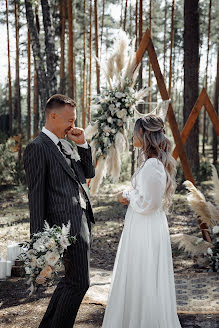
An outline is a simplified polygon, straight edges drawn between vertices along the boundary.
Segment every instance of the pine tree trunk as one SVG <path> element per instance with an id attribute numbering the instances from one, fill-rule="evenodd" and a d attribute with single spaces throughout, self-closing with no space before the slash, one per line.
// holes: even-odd
<path id="1" fill-rule="evenodd" d="M 171 24 L 171 37 L 170 54 L 169 71 L 169 86 L 168 91 L 170 99 L 171 97 L 171 89 L 172 73 L 172 53 L 173 49 L 174 33 L 174 18 L 175 4 L 175 0 L 172 0 L 172 7 Z"/>
<path id="2" fill-rule="evenodd" d="M 215 88 L 214 103 L 214 107 L 217 113 L 219 112 L 218 110 L 218 106 L 219 90 L 219 48 L 218 46 L 217 59 L 217 70 L 216 79 Z M 218 149 L 218 138 L 219 138 L 216 133 L 214 129 L 213 130 L 213 164 L 215 165 L 217 164 L 218 156 L 217 147 Z"/>
<path id="3" fill-rule="evenodd" d="M 28 30 L 28 44 L 27 48 L 28 66 L 28 72 L 27 95 L 27 128 L 28 126 L 27 133 L 27 137 L 29 141 L 31 137 L 31 45 L 30 34 Z"/>
<path id="4" fill-rule="evenodd" d="M 39 131 L 39 101 L 38 84 L 38 80 L 36 68 L 34 66 L 34 90 L 33 105 L 34 123 L 33 132 L 35 138 L 38 135 Z"/>
<path id="5" fill-rule="evenodd" d="M 45 36 L 45 50 L 46 54 L 47 72 L 47 81 L 49 85 L 49 91 L 50 95 L 57 93 L 57 83 L 56 74 L 57 58 L 55 48 L 55 40 L 52 23 L 51 18 L 50 10 L 50 6 L 48 0 L 41 0 L 42 11 Z"/>
<path id="6" fill-rule="evenodd" d="M 212 0 L 209 0 L 209 13 L 208 30 L 208 43 L 207 50 L 206 67 L 206 77 L 205 86 L 207 92 L 208 90 L 208 68 L 209 56 L 210 44 L 210 40 L 211 22 L 211 14 Z M 205 150 L 206 134 L 206 121 L 207 119 L 206 110 L 204 110 L 203 127 L 203 132 L 202 149 L 202 153 L 204 157 L 205 155 Z"/>
<path id="7" fill-rule="evenodd" d="M 184 5 L 184 111 L 183 109 L 184 117 L 184 126 L 199 95 L 198 81 L 199 79 L 199 1 L 197 0 L 189 1 L 191 0 L 185 0 Z M 191 167 L 194 173 L 197 174 L 199 167 L 199 124 L 197 120 L 191 132 L 186 144 L 186 150 L 188 158 L 189 158 Z"/>
<path id="8" fill-rule="evenodd" d="M 8 11 L 8 0 L 6 0 L 6 16 L 7 32 L 7 36 L 8 54 L 8 84 L 9 92 L 8 96 L 9 102 L 9 131 L 10 137 L 12 134 L 12 123 L 13 119 L 12 110 L 12 96 L 11 79 L 11 74 L 10 57 L 10 45 L 9 28 Z"/>
<path id="9" fill-rule="evenodd" d="M 59 0 L 59 4 L 60 20 L 60 46 L 61 50 L 60 67 L 60 92 L 61 94 L 65 94 L 65 25 L 66 7 L 66 1 L 64 0 Z"/>
<path id="10" fill-rule="evenodd" d="M 143 1 L 141 0 L 139 2 L 139 45 L 142 39 L 142 32 L 143 16 Z M 142 62 L 139 70 L 139 89 L 143 88 L 142 87 Z"/>
<path id="11" fill-rule="evenodd" d="M 135 15 L 135 31 L 136 41 L 136 45 L 135 50 L 137 50 L 137 47 L 139 43 L 138 40 L 139 42 L 138 37 L 138 0 L 136 0 Z"/>
<path id="12" fill-rule="evenodd" d="M 152 36 L 152 0 L 150 0 L 150 4 L 149 17 L 149 28 Z M 151 85 L 151 66 L 150 59 L 148 59 L 149 63 L 148 80 L 148 86 L 150 89 Z M 152 111 L 151 110 L 150 104 L 151 100 L 151 93 L 149 90 L 148 97 L 148 112 Z"/>
<path id="13" fill-rule="evenodd" d="M 25 0 L 26 14 L 27 21 L 31 39 L 32 48 L 34 59 L 35 68 L 37 72 L 39 93 L 40 94 L 41 108 L 41 114 L 42 112 L 41 121 L 41 125 L 43 124 L 44 116 L 45 105 L 48 97 L 49 97 L 49 93 L 48 86 L 43 57 L 41 53 L 41 47 L 40 45 L 38 32 L 37 25 L 37 19 L 36 21 L 36 25 L 34 19 L 34 14 L 31 0 Z"/>
<path id="14" fill-rule="evenodd" d="M 164 65 L 163 70 L 164 79 L 165 81 L 166 73 L 166 47 L 167 49 L 166 44 L 166 37 L 167 21 L 167 0 L 165 0 L 165 5 L 164 20 L 164 45 L 163 49 L 164 55 L 164 62 L 163 67 Z"/>
<path id="15" fill-rule="evenodd" d="M 120 21 L 120 29 L 122 27 L 123 17 L 123 0 L 121 0 L 121 8 Z M 137 1 L 139 0 L 135 0 Z"/>
<path id="16" fill-rule="evenodd" d="M 91 120 L 91 92 L 92 74 L 92 0 L 90 0 L 90 17 L 89 15 L 90 21 L 90 26 L 89 43 L 89 52 L 90 50 L 89 57 L 90 55 L 89 62 L 89 83 L 88 100 L 88 122 L 92 121 Z"/>
<path id="17" fill-rule="evenodd" d="M 20 71 L 19 67 L 20 57 L 20 52 L 19 45 L 20 47 L 19 36 L 19 22 L 20 10 L 20 6 L 19 2 L 15 1 L 14 6 L 15 17 L 16 37 L 16 73 L 15 92 L 15 119 L 17 122 L 17 133 L 21 133 L 21 107 L 20 88 Z M 20 155 L 19 158 L 20 160 Z"/>
<path id="18" fill-rule="evenodd" d="M 72 12 L 72 0 L 68 0 L 68 32 L 69 36 L 68 43 L 68 96 L 72 98 L 74 98 L 74 90 L 73 83 L 74 85 L 73 68 L 73 28 L 72 19 L 73 21 Z"/>
<path id="19" fill-rule="evenodd" d="M 123 26 L 124 31 L 126 31 L 126 25 L 127 11 L 127 6 L 128 0 L 126 0 L 125 7 L 124 19 Z"/>
<path id="20" fill-rule="evenodd" d="M 86 0 L 84 0 L 84 25 L 83 42 L 83 52 L 84 56 L 83 61 L 83 80 L 82 97 L 82 127 L 85 128 L 86 124 L 86 120 L 85 103 L 86 99 L 85 101 L 86 95 L 85 97 L 86 91 Z"/>
<path id="21" fill-rule="evenodd" d="M 101 39 L 100 37 L 101 41 L 100 56 L 101 56 L 102 49 L 103 37 L 104 21 L 105 9 L 105 0 L 102 0 L 102 12 L 101 27 Z"/>
<path id="22" fill-rule="evenodd" d="M 99 52 L 98 39 L 99 35 L 98 30 L 98 0 L 94 0 L 95 18 L 95 42 L 96 58 L 99 58 Z M 100 68 L 98 63 L 96 60 L 96 71 L 97 89 L 97 94 L 101 93 L 100 92 Z"/>

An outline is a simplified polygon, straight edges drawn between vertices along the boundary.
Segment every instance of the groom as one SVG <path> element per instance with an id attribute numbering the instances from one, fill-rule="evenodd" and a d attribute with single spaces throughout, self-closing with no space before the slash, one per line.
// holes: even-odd
<path id="1" fill-rule="evenodd" d="M 65 275 L 59 283 L 52 297 L 46 312 L 40 324 L 39 328 L 72 328 L 80 305 L 85 294 L 89 286 L 89 266 L 91 231 L 91 222 L 95 223 L 91 207 L 88 188 L 86 182 L 86 178 L 91 178 L 95 175 L 90 146 L 86 142 L 83 129 L 75 127 L 76 113 L 76 103 L 70 98 L 63 95 L 57 94 L 48 99 L 45 110 L 46 114 L 46 123 L 38 137 L 27 146 L 24 152 L 24 164 L 29 193 L 28 192 L 30 215 L 30 230 L 31 234 L 42 231 L 44 226 L 44 220 L 48 220 L 49 226 L 67 224 L 70 219 L 71 226 L 70 233 L 77 238 L 76 243 L 70 246 L 64 254 L 64 259 Z M 76 157 L 72 146 L 64 139 L 67 134 L 69 139 L 77 144 L 78 153 Z"/>

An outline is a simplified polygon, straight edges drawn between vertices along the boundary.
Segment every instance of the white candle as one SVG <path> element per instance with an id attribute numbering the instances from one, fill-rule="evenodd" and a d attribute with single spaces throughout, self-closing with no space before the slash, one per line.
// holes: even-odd
<path id="1" fill-rule="evenodd" d="M 0 260 L 0 280 L 5 280 L 6 278 L 7 261 L 5 260 Z"/>
<path id="2" fill-rule="evenodd" d="M 12 261 L 12 265 L 14 265 L 16 258 L 17 260 L 18 255 L 20 255 L 21 251 L 21 249 L 18 244 L 15 244 L 7 246 L 7 260 Z"/>
<path id="3" fill-rule="evenodd" d="M 7 277 L 11 277 L 12 262 L 13 261 L 8 261 L 7 259 L 7 264 L 6 275 Z"/>

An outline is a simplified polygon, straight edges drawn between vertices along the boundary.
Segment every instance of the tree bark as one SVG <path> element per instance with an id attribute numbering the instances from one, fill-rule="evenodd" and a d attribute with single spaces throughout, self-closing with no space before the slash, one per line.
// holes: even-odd
<path id="1" fill-rule="evenodd" d="M 184 116 L 184 126 L 192 109 L 199 95 L 198 81 L 199 79 L 199 1 L 197 0 L 189 1 L 191 0 L 185 0 L 184 5 L 184 108 L 183 112 Z M 197 174 L 199 167 L 199 131 L 198 120 L 197 120 L 191 133 L 186 144 L 186 150 L 189 161 L 193 172 Z"/>
<path id="2" fill-rule="evenodd" d="M 83 76 L 83 80 L 82 97 L 82 126 L 84 129 L 86 125 L 86 121 L 85 104 L 86 99 L 85 101 L 86 95 L 85 97 L 86 91 L 86 0 L 84 0 L 84 25 L 83 42 Z"/>
<path id="3" fill-rule="evenodd" d="M 60 46 L 61 50 L 60 67 L 60 92 L 61 94 L 65 94 L 65 25 L 66 7 L 66 1 L 64 0 L 59 0 L 60 21 Z"/>
<path id="4" fill-rule="evenodd" d="M 75 93 L 74 86 L 74 74 L 73 69 L 74 71 L 73 62 L 73 26 L 72 22 L 73 18 L 72 13 L 72 0 L 68 0 L 68 32 L 69 36 L 68 43 L 68 95 L 69 97 L 74 98 L 74 91 Z"/>
<path id="5" fill-rule="evenodd" d="M 165 5 L 164 20 L 164 45 L 163 47 L 164 57 L 163 72 L 164 78 L 165 80 L 166 74 L 166 36 L 167 20 L 167 0 L 165 0 Z"/>
<path id="6" fill-rule="evenodd" d="M 34 59 L 35 68 L 37 72 L 38 84 L 39 93 L 40 97 L 41 105 L 41 111 L 42 115 L 41 120 L 41 125 L 43 124 L 45 107 L 47 99 L 49 95 L 49 91 L 48 86 L 43 57 L 41 53 L 41 49 L 37 27 L 37 23 L 34 22 L 34 15 L 33 11 L 32 2 L 31 0 L 25 0 L 26 14 L 27 21 L 30 34 Z"/>
<path id="7" fill-rule="evenodd" d="M 208 35 L 207 50 L 206 67 L 206 78 L 205 85 L 206 91 L 208 91 L 207 86 L 208 88 L 208 68 L 209 56 L 210 44 L 210 40 L 211 22 L 211 12 L 212 2 L 213 1 L 209 0 L 209 13 L 208 30 Z M 203 132 L 202 149 L 202 153 L 204 157 L 205 155 L 205 142 L 207 141 L 206 138 L 206 121 L 207 119 L 206 110 L 204 111 L 203 126 Z"/>
<path id="8" fill-rule="evenodd" d="M 214 103 L 214 107 L 217 113 L 219 112 L 218 107 L 219 89 L 219 48 L 218 46 L 217 57 L 217 70 L 216 79 L 215 88 Z M 218 149 L 218 137 L 214 129 L 213 130 L 213 164 L 215 165 L 217 164 L 218 156 L 217 147 Z"/>
<path id="9" fill-rule="evenodd" d="M 29 141 L 31 137 L 31 45 L 30 34 L 28 30 L 28 44 L 27 48 L 28 66 L 28 71 L 27 94 L 27 127 L 28 125 L 27 133 L 27 137 Z"/>
<path id="10" fill-rule="evenodd" d="M 152 0 L 150 0 L 149 18 L 149 27 L 151 35 L 152 35 Z M 151 68 L 150 57 L 148 60 L 149 64 L 148 79 L 148 86 L 150 89 L 151 85 Z M 151 100 L 151 93 L 149 89 L 148 98 L 148 112 L 152 111 L 151 110 L 150 104 Z"/>
<path id="11" fill-rule="evenodd" d="M 171 97 L 171 89 L 172 73 L 172 54 L 173 48 L 174 32 L 174 18 L 175 4 L 175 0 L 172 0 L 172 7 L 171 24 L 171 39 L 170 50 L 170 54 L 169 71 L 169 90 L 168 88 L 169 97 Z"/>
<path id="12" fill-rule="evenodd" d="M 141 0 L 139 2 L 139 45 L 142 39 L 142 33 L 143 17 L 143 1 Z M 142 87 L 142 62 L 139 70 L 139 89 L 143 88 Z"/>
<path id="13" fill-rule="evenodd" d="M 91 92 L 92 74 L 92 0 L 90 0 L 90 27 L 89 44 L 90 53 L 89 64 L 89 83 L 88 100 L 88 122 L 92 121 L 91 120 Z"/>
<path id="14" fill-rule="evenodd" d="M 19 45 L 20 47 L 19 36 L 19 22 L 20 10 L 20 6 L 19 2 L 15 1 L 14 4 L 15 21 L 16 35 L 16 72 L 15 91 L 15 107 L 14 105 L 15 111 L 15 119 L 17 122 L 17 126 L 16 133 L 21 133 L 21 107 L 20 88 L 20 71 L 19 67 L 20 57 L 20 52 Z M 20 160 L 20 155 L 19 158 Z"/>
<path id="15" fill-rule="evenodd" d="M 95 19 L 95 44 L 96 58 L 99 58 L 99 52 L 98 39 L 99 35 L 98 30 L 98 0 L 94 0 Z M 100 92 L 100 69 L 99 64 L 96 60 L 96 71 L 97 89 L 97 94 L 101 93 Z"/>
<path id="16" fill-rule="evenodd" d="M 45 50 L 46 54 L 47 74 L 47 81 L 50 95 L 57 93 L 57 81 L 56 74 L 57 58 L 55 50 L 55 39 L 52 25 L 50 12 L 50 8 L 48 0 L 41 0 L 41 4 L 43 17 L 43 21 L 45 34 Z"/>
<path id="17" fill-rule="evenodd" d="M 9 92 L 8 96 L 9 102 L 9 131 L 10 137 L 12 134 L 12 123 L 13 119 L 12 108 L 12 96 L 11 79 L 11 74 L 10 57 L 10 43 L 9 28 L 8 11 L 8 0 L 6 0 L 6 16 L 7 32 L 7 36 L 8 54 L 8 84 Z"/>
<path id="18" fill-rule="evenodd" d="M 36 68 L 34 66 L 34 90 L 33 105 L 34 123 L 33 132 L 35 138 L 38 135 L 39 131 L 39 101 L 38 84 L 38 80 Z"/>
<path id="19" fill-rule="evenodd" d="M 123 26 L 124 31 L 126 31 L 126 24 L 127 12 L 127 8 L 128 0 L 126 0 L 125 7 L 124 19 Z"/>

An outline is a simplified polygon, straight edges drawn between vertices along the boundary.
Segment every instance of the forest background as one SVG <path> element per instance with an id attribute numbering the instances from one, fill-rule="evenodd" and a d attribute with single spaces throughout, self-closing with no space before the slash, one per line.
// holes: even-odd
<path id="1" fill-rule="evenodd" d="M 0 2 L 1 65 L 0 88 L 0 125 L 1 161 L 0 165 L 1 183 L 24 182 L 24 174 L 22 164 L 22 153 L 26 144 L 38 134 L 43 124 L 45 103 L 49 96 L 57 92 L 66 94 L 76 99 L 78 116 L 77 125 L 85 128 L 92 119 L 91 101 L 106 85 L 105 78 L 96 61 L 97 56 L 102 63 L 108 58 L 119 29 L 124 29 L 132 40 L 136 37 L 136 50 L 147 27 L 150 29 L 153 42 L 169 93 L 180 130 L 182 129 L 203 87 L 205 87 L 217 113 L 218 111 L 218 35 L 219 27 L 217 23 L 219 4 L 217 0 L 164 0 L 160 1 L 124 0 L 118 1 L 96 0 L 84 1 L 60 0 L 33 0 L 9 0 Z M 186 144 L 186 150 L 194 175 L 198 180 L 207 178 L 210 173 L 210 161 L 217 165 L 218 153 L 218 138 L 206 113 L 203 109 Z M 152 110 L 161 99 L 154 74 L 146 53 L 142 61 L 142 65 L 137 82 L 137 88 L 151 86 L 151 91 L 140 110 L 146 113 Z M 134 172 L 136 156 L 132 156 L 132 165 L 128 169 Z M 179 164 L 178 174 L 180 182 L 184 179 L 182 171 Z M 12 152 L 11 143 L 15 146 Z M 171 131 L 167 133 L 172 137 Z"/>

